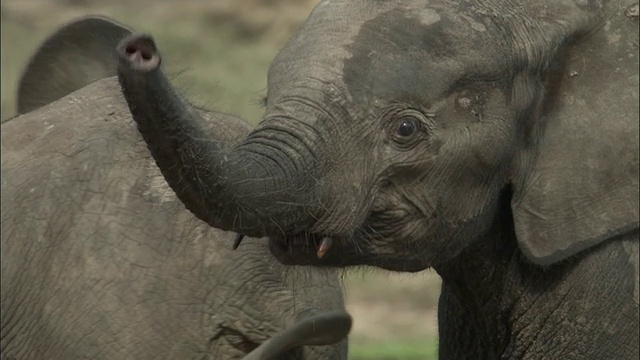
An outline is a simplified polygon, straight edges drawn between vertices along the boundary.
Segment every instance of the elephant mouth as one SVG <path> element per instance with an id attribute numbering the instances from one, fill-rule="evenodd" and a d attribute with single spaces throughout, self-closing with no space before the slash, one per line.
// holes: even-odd
<path id="1" fill-rule="evenodd" d="M 307 265 L 323 267 L 345 267 L 377 264 L 378 253 L 373 245 L 374 234 L 381 234 L 373 226 L 374 213 L 371 212 L 364 223 L 354 229 L 347 229 L 345 234 L 322 234 L 306 231 L 295 234 L 273 235 L 268 237 L 270 253 L 283 265 Z"/>
<path id="2" fill-rule="evenodd" d="M 374 266 L 392 271 L 413 272 L 421 271 L 431 266 L 428 258 L 425 259 L 419 249 L 413 248 L 407 251 L 389 245 L 392 241 L 387 238 L 379 231 L 366 224 L 354 230 L 352 234 L 331 236 L 306 232 L 290 235 L 272 236 L 268 238 L 269 249 L 272 255 L 276 260 L 284 265 L 342 268 L 362 266 Z"/>
<path id="3" fill-rule="evenodd" d="M 349 251 L 347 244 L 347 237 L 329 236 L 305 232 L 299 234 L 275 237 L 269 237 L 269 248 L 273 256 L 280 262 L 286 265 L 305 265 L 322 266 L 341 267 L 348 266 Z"/>

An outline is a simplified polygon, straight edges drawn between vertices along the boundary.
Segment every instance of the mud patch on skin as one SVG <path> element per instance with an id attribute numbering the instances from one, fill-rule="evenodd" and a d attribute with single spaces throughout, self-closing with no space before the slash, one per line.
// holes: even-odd
<path id="1" fill-rule="evenodd" d="M 434 10 L 432 9 L 427 9 L 417 13 L 417 18 L 420 22 L 421 24 L 425 26 L 429 26 L 434 24 L 440 21 L 441 19 L 440 15 Z"/>
<path id="2" fill-rule="evenodd" d="M 447 38 L 442 31 L 446 21 L 442 19 L 430 25 L 424 25 L 422 20 L 399 9 L 393 9 L 379 15 L 363 24 L 358 34 L 346 49 L 353 55 L 344 61 L 343 81 L 354 101 L 372 103 L 377 99 L 413 102 L 419 102 L 421 99 L 402 99 L 406 97 L 412 97 L 416 94 L 426 94 L 440 93 L 439 89 L 432 89 L 447 81 L 433 78 L 430 73 L 426 56 L 454 56 L 451 46 L 446 45 Z M 429 51 L 425 51 L 425 45 L 428 45 Z M 385 50 L 380 50 L 382 43 Z"/>
<path id="3" fill-rule="evenodd" d="M 455 81 L 465 75 L 466 68 L 482 69 L 487 68 L 492 71 L 498 66 L 493 59 L 488 58 L 499 49 L 499 44 L 485 41 L 491 35 L 480 17 L 472 20 L 469 14 L 464 16 L 444 10 L 426 9 L 417 14 L 401 8 L 395 8 L 384 12 L 365 22 L 360 28 L 358 33 L 346 48 L 351 56 L 344 61 L 343 81 L 354 101 L 383 105 L 390 101 L 414 104 L 428 104 L 444 94 Z M 474 44 L 483 43 L 482 50 Z"/>
<path id="4" fill-rule="evenodd" d="M 481 32 L 485 32 L 487 30 L 485 26 L 485 25 L 478 21 L 477 21 L 471 17 L 461 13 L 462 14 L 459 14 L 460 17 L 468 22 L 470 26 L 473 30 Z"/>
<path id="5" fill-rule="evenodd" d="M 638 3 L 632 5 L 625 10 L 625 16 L 633 20 L 638 21 L 639 16 L 640 12 L 640 4 Z"/>

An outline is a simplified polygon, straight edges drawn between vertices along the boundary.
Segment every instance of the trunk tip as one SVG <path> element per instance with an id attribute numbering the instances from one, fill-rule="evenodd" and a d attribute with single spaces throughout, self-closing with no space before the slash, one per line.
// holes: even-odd
<path id="1" fill-rule="evenodd" d="M 161 58 L 159 54 L 154 40 L 151 35 L 142 33 L 137 33 L 128 36 L 119 42 L 117 48 L 117 52 L 120 62 L 119 67 L 141 73 L 148 73 L 158 69 L 161 63 Z"/>

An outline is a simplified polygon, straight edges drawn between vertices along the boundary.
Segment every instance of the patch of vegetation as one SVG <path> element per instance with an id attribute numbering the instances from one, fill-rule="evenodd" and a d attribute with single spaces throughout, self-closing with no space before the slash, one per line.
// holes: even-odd
<path id="1" fill-rule="evenodd" d="M 434 338 L 428 341 L 417 343 L 391 343 L 369 344 L 359 344 L 350 347 L 350 359 L 355 360 L 437 360 L 437 342 Z"/>

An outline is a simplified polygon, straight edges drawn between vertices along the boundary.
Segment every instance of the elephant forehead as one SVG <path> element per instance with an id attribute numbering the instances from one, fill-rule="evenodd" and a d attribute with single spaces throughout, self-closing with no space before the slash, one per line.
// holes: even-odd
<path id="1" fill-rule="evenodd" d="M 457 58 L 460 52 L 465 52 L 464 45 L 473 43 L 472 39 L 487 30 L 482 21 L 477 19 L 479 15 L 466 5 L 455 2 L 437 1 L 353 1 L 328 0 L 319 3 L 296 36 L 289 41 L 276 58 L 269 71 L 269 84 L 272 89 L 288 88 L 292 82 L 313 78 L 331 82 L 340 87 L 341 83 L 352 84 L 352 78 L 365 75 L 368 80 L 375 74 L 381 84 L 385 83 L 378 75 L 380 68 L 391 67 L 387 73 L 399 76 L 413 76 L 418 68 L 424 73 L 426 65 L 424 54 L 432 55 L 432 60 Z M 440 69 L 430 72 L 435 74 L 452 67 L 442 64 Z"/>
<path id="2" fill-rule="evenodd" d="M 353 41 L 345 47 L 350 55 L 344 59 L 342 74 L 344 83 L 353 99 L 357 101 L 365 101 L 391 99 L 403 101 L 422 101 L 436 98 L 451 88 L 454 83 L 468 75 L 469 71 L 485 68 L 490 53 L 496 54 L 497 41 L 490 42 L 489 31 L 484 19 L 475 14 L 472 16 L 465 10 L 429 8 L 412 11 L 405 8 L 397 7 L 383 13 L 363 23 Z M 483 51 L 483 46 L 490 52 Z"/>

